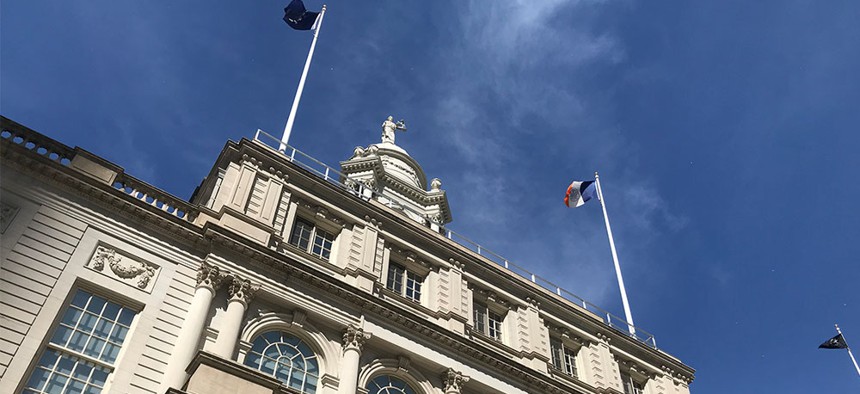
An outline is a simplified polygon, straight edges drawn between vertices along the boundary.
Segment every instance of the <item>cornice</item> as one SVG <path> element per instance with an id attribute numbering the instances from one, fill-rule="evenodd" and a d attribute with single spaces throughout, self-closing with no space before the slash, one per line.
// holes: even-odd
<path id="1" fill-rule="evenodd" d="M 315 287 L 354 305 L 365 313 L 373 313 L 387 322 L 395 324 L 406 331 L 416 333 L 439 344 L 443 345 L 454 353 L 467 355 L 476 361 L 492 366 L 505 375 L 515 377 L 527 386 L 538 387 L 545 393 L 570 393 L 570 387 L 562 387 L 538 373 L 518 364 L 507 356 L 489 348 L 473 343 L 426 319 L 383 298 L 360 291 L 332 277 L 315 273 L 311 267 L 292 265 L 285 261 L 285 256 L 256 244 L 245 243 L 243 238 L 229 230 L 209 222 L 205 227 L 204 237 L 211 242 L 214 249 L 226 249 L 245 257 L 249 266 L 267 270 L 273 268 L 283 272 L 283 277 L 290 277 Z"/>
<path id="2" fill-rule="evenodd" d="M 162 234 L 171 241 L 182 240 L 193 249 L 200 247 L 202 240 L 199 227 L 151 205 L 130 196 L 108 184 L 102 183 L 71 168 L 60 164 L 38 155 L 34 155 L 30 151 L 3 139 L 0 145 L 3 149 L 2 165 L 17 169 L 20 173 L 61 189 L 83 197 L 101 207 L 114 213 L 121 213 L 123 218 L 136 223 L 134 227 L 143 226 L 157 234 Z"/>

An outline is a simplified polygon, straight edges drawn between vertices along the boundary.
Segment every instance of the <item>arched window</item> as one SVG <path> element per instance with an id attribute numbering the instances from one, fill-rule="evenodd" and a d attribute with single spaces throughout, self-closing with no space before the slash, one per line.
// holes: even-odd
<path id="1" fill-rule="evenodd" d="M 291 388 L 297 389 L 306 394 L 315 394 L 319 378 L 319 369 L 317 357 L 308 345 L 299 338 L 286 332 L 274 331 L 269 331 L 255 338 L 252 343 L 252 347 L 245 357 L 244 364 L 273 376 Z"/>
<path id="2" fill-rule="evenodd" d="M 368 394 L 416 394 L 415 390 L 407 383 L 403 380 L 391 375 L 381 375 L 368 382 L 365 388 L 368 390 Z"/>

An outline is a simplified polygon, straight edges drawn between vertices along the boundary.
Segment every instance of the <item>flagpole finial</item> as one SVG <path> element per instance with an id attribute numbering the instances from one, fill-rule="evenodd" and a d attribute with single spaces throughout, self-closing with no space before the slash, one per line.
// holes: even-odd
<path id="1" fill-rule="evenodd" d="M 325 4 L 322 6 L 322 10 L 325 11 L 327 7 Z"/>

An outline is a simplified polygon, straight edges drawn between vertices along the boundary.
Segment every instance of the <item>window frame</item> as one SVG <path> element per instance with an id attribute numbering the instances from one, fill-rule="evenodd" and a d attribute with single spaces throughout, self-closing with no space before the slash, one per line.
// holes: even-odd
<path id="1" fill-rule="evenodd" d="M 426 279 L 426 275 L 422 275 L 404 264 L 397 262 L 389 261 L 386 273 L 385 288 L 411 301 L 421 304 L 423 291 Z"/>
<path id="2" fill-rule="evenodd" d="M 368 394 L 380 394 L 384 389 L 386 393 L 390 393 L 392 388 L 396 389 L 403 394 L 420 394 L 420 391 L 414 387 L 409 381 L 395 374 L 389 373 L 383 373 L 375 376 L 367 381 L 364 387 Z M 406 390 L 403 389 L 393 384 L 392 380 L 396 380 L 403 383 L 405 386 Z M 388 378 L 388 385 L 382 386 L 377 380 L 383 378 Z M 374 383 L 377 387 L 376 391 L 370 391 L 374 388 L 370 387 Z"/>
<path id="3" fill-rule="evenodd" d="M 579 369 L 577 364 L 581 347 L 580 345 L 572 345 L 562 337 L 550 336 L 550 349 L 551 357 L 550 362 L 553 368 L 567 376 L 579 379 L 578 373 Z"/>
<path id="4" fill-rule="evenodd" d="M 321 382 L 323 378 L 322 370 L 323 359 L 320 352 L 315 348 L 315 344 L 304 337 L 288 330 L 275 327 L 258 332 L 249 342 L 250 346 L 244 354 L 241 364 L 256 371 L 273 377 L 286 386 L 301 393 L 313 394 L 318 392 L 322 386 Z M 275 368 L 270 372 L 263 370 L 263 364 L 266 359 L 273 360 L 264 351 L 273 346 L 280 351 L 282 345 L 292 347 L 302 358 L 302 363 L 306 368 L 302 370 L 303 376 L 300 388 L 296 388 L 291 385 L 294 372 L 299 369 L 294 368 L 295 363 L 290 363 L 286 382 L 278 377 L 278 367 L 282 365 L 280 359 L 285 355 L 281 353 L 275 363 Z M 261 352 L 254 351 L 255 344 L 261 338 L 267 341 Z M 280 336 L 281 342 L 272 342 L 266 336 L 272 333 Z M 312 391 L 308 391 L 307 385 L 309 375 L 314 379 Z M 307 366 L 310 359 L 315 363 L 315 371 L 311 371 Z M 304 345 L 310 356 L 301 351 L 300 345 Z M 294 345 L 286 340 L 293 339 L 299 340 Z"/>
<path id="5" fill-rule="evenodd" d="M 488 302 L 477 300 L 473 300 L 472 307 L 472 315 L 473 329 L 477 332 L 485 336 L 498 342 L 503 343 L 504 333 L 505 333 L 504 324 L 506 313 L 500 313 L 499 308 L 495 308 Z M 481 315 L 479 320 L 479 313 Z M 491 319 L 495 317 L 498 319 Z"/>
<path id="6" fill-rule="evenodd" d="M 625 394 L 646 394 L 646 388 L 645 390 L 646 383 L 634 378 L 633 374 L 624 371 L 620 371 L 621 391 Z"/>
<path id="7" fill-rule="evenodd" d="M 90 387 L 96 387 L 99 392 L 108 392 L 113 374 L 119 369 L 125 352 L 131 344 L 131 338 L 143 307 L 122 297 L 110 295 L 99 289 L 94 289 L 89 286 L 73 286 L 58 311 L 55 319 L 32 363 L 20 384 L 22 393 L 42 393 L 56 376 L 61 375 L 63 391 L 72 385 L 74 380 L 83 384 L 79 386 L 83 392 Z M 44 372 L 38 390 L 29 386 L 40 369 Z M 93 340 L 102 342 L 96 355 L 89 354 L 88 350 Z M 77 374 L 81 365 L 87 366 L 86 381 L 82 381 Z M 76 337 L 85 339 L 80 349 L 75 349 L 72 344 Z M 100 379 L 101 386 L 94 384 L 97 369 L 105 373 Z M 99 299 L 98 315 L 91 308 L 94 299 Z M 79 305 L 78 297 L 82 294 L 86 297 L 83 306 Z M 61 363 L 72 362 L 71 366 L 61 371 Z M 105 315 L 112 306 L 117 308 L 111 312 L 113 320 Z M 115 351 L 108 353 L 108 345 L 114 346 Z M 54 343 L 60 336 L 63 344 Z M 105 355 L 109 355 L 110 360 L 102 359 Z M 70 325 L 69 317 L 75 319 Z M 50 365 L 42 364 L 50 360 Z M 62 335 L 64 328 L 67 335 Z M 86 332 L 78 328 L 85 328 Z M 106 335 L 104 330 L 107 325 Z"/>
<path id="8" fill-rule="evenodd" d="M 287 243 L 293 247 L 326 261 L 330 261 L 332 255 L 335 249 L 335 242 L 337 238 L 337 234 L 321 226 L 313 221 L 304 218 L 300 216 L 296 216 L 291 229 Z M 303 238 L 301 235 L 296 233 L 300 225 L 302 225 L 302 231 L 309 227 L 307 238 Z M 301 240 L 305 240 L 305 244 L 303 246 Z M 324 242 L 318 244 L 319 239 Z M 328 244 L 326 248 L 325 240 Z"/>

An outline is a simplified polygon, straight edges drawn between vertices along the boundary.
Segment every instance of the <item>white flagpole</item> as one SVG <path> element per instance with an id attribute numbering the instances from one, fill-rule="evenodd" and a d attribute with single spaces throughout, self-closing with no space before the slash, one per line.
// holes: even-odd
<path id="1" fill-rule="evenodd" d="M 621 293 L 622 300 L 628 327 L 630 333 L 635 336 L 635 329 L 631 312 L 618 259 L 609 221 L 600 183 L 598 173 L 595 171 L 595 179 L 598 196 L 602 207 L 604 218 L 612 255 L 618 283 Z"/>
<path id="2" fill-rule="evenodd" d="M 852 360 L 856 370 L 857 370 L 859 376 L 860 374 L 860 367 L 857 362 L 851 351 L 850 346 L 847 345 L 847 341 L 838 326 L 838 324 L 835 324 L 836 330 L 839 335 L 842 335 L 842 337 L 846 344 L 846 348 L 850 357 Z"/>
<path id="3" fill-rule="evenodd" d="M 318 36 L 326 9 L 326 5 L 323 5 L 320 13 L 316 21 L 316 26 L 313 38 L 303 71 L 289 116 L 285 127 L 279 150 L 284 152 L 290 136 L 297 110 L 303 90 L 306 79 L 311 62 Z"/>

